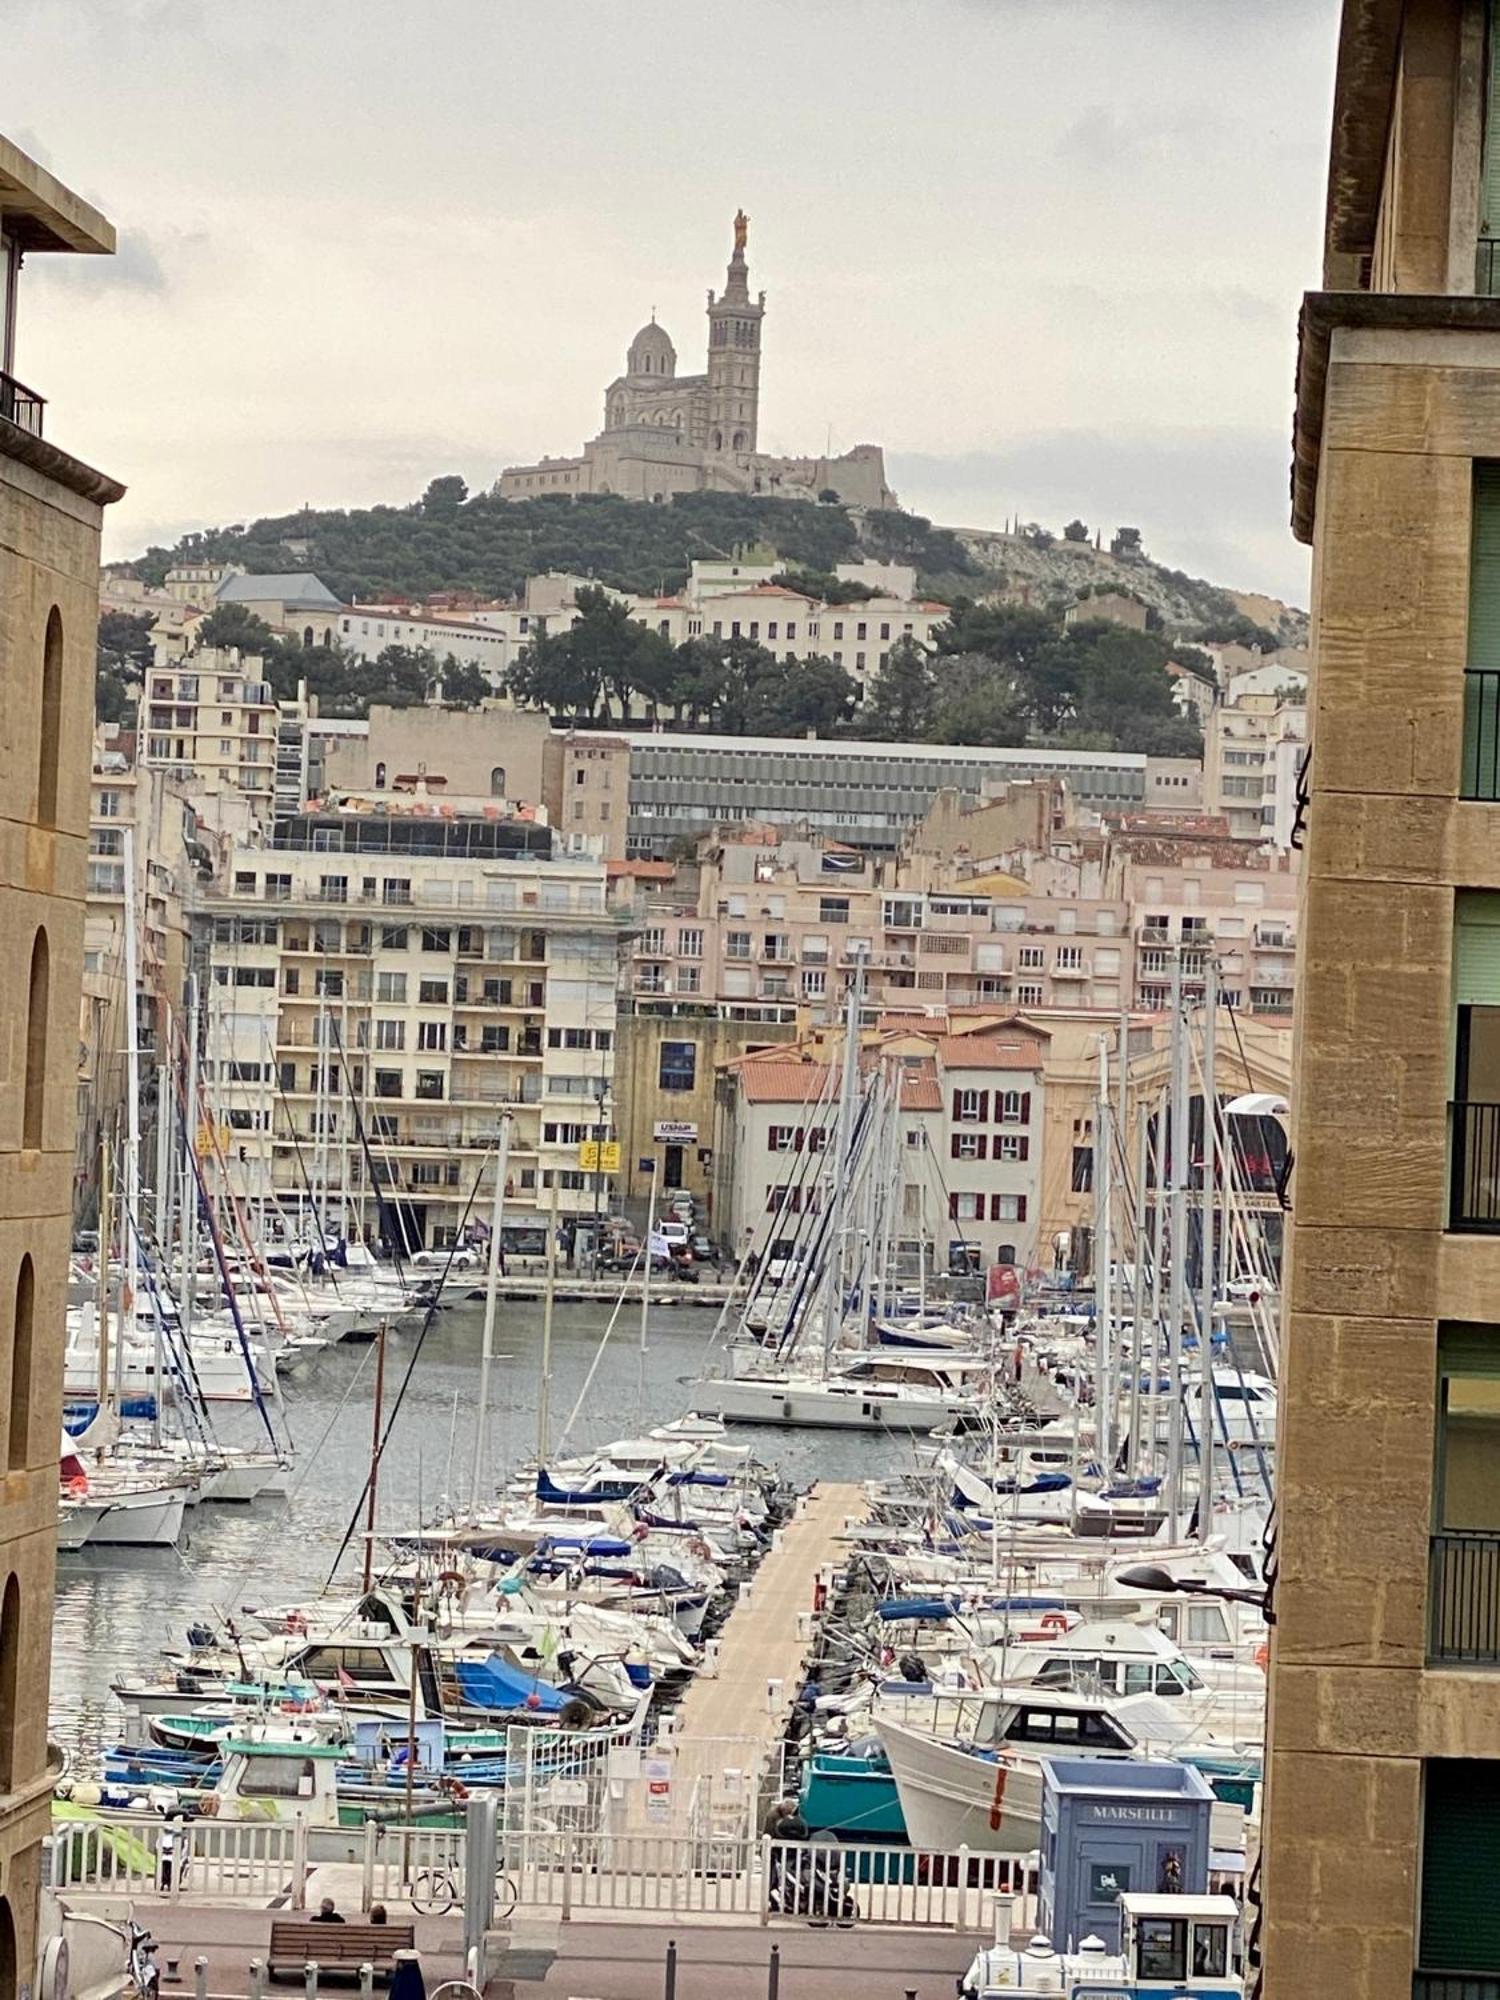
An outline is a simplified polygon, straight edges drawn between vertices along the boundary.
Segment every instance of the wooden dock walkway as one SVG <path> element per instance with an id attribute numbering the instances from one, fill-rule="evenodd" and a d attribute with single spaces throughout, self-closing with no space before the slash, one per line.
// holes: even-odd
<path id="1" fill-rule="evenodd" d="M 748 1598 L 736 1604 L 720 1634 L 717 1674 L 700 1673 L 683 1698 L 674 1718 L 674 1818 L 689 1809 L 700 1780 L 716 1781 L 730 1765 L 749 1775 L 759 1771 L 767 1752 L 780 1741 L 801 1682 L 803 1663 L 812 1645 L 799 1616 L 812 1610 L 817 1571 L 840 1558 L 847 1520 L 865 1518 L 867 1496 L 859 1485 L 830 1483 L 817 1486 L 755 1572 Z"/>

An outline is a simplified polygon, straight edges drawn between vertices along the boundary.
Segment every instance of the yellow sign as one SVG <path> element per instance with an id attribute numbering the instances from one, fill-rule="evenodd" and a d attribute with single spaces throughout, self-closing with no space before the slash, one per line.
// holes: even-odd
<path id="1" fill-rule="evenodd" d="M 619 1172 L 621 1161 L 621 1148 L 618 1142 L 585 1141 L 578 1146 L 578 1164 L 581 1171 L 614 1174 Z"/>
<path id="2" fill-rule="evenodd" d="M 233 1143 L 232 1132 L 226 1127 L 215 1128 L 212 1124 L 200 1124 L 195 1139 L 195 1149 L 199 1158 L 212 1158 L 217 1151 L 229 1151 Z"/>

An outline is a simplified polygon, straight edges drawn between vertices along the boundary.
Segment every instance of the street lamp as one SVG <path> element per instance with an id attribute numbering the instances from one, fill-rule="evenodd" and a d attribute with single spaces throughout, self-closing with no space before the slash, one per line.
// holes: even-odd
<path id="1" fill-rule="evenodd" d="M 1264 1612 L 1268 1602 L 1268 1592 L 1257 1589 L 1245 1589 L 1208 1582 L 1194 1578 L 1176 1578 L 1161 1566 L 1153 1564 L 1139 1564 L 1115 1572 L 1116 1583 L 1154 1595 L 1187 1594 L 1207 1595 L 1232 1602 L 1248 1604 Z"/>

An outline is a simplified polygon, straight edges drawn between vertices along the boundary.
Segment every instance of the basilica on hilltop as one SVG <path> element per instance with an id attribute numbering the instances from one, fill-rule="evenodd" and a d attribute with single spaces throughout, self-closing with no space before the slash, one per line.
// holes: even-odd
<path id="1" fill-rule="evenodd" d="M 733 249 L 722 293 L 708 292 L 708 354 L 705 374 L 680 375 L 673 341 L 653 315 L 629 343 L 625 371 L 605 391 L 604 428 L 576 457 L 546 458 L 536 464 L 505 468 L 495 489 L 501 498 L 519 500 L 551 493 L 615 493 L 634 500 L 663 501 L 677 493 L 707 490 L 812 500 L 829 491 L 845 504 L 871 510 L 898 504 L 885 482 L 882 448 L 863 444 L 840 456 L 776 457 L 758 451 L 760 370 L 766 294 L 751 296 L 746 255 L 748 219 L 742 210 L 735 216 Z"/>

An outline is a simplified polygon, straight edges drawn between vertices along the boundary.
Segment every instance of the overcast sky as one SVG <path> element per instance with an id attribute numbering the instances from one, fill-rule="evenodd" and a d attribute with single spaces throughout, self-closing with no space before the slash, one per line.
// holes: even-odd
<path id="1" fill-rule="evenodd" d="M 1139 525 L 1154 556 L 1217 581 L 1306 599 L 1306 560 L 1285 526 L 1296 303 L 1316 278 L 1337 0 L 372 0 L 1 0 L 0 128 L 108 214 L 121 232 L 118 260 L 32 259 L 22 295 L 18 371 L 51 401 L 49 435 L 130 485 L 108 526 L 107 553 L 292 506 L 404 502 L 445 470 L 487 485 L 504 463 L 574 449 L 602 423 L 602 391 L 652 307 L 673 336 L 684 372 L 702 368 L 705 288 L 722 284 L 735 207 L 749 211 L 751 286 L 766 289 L 761 446 L 790 453 L 881 441 L 902 502 L 943 522 L 996 527 L 1007 516 Z"/>

